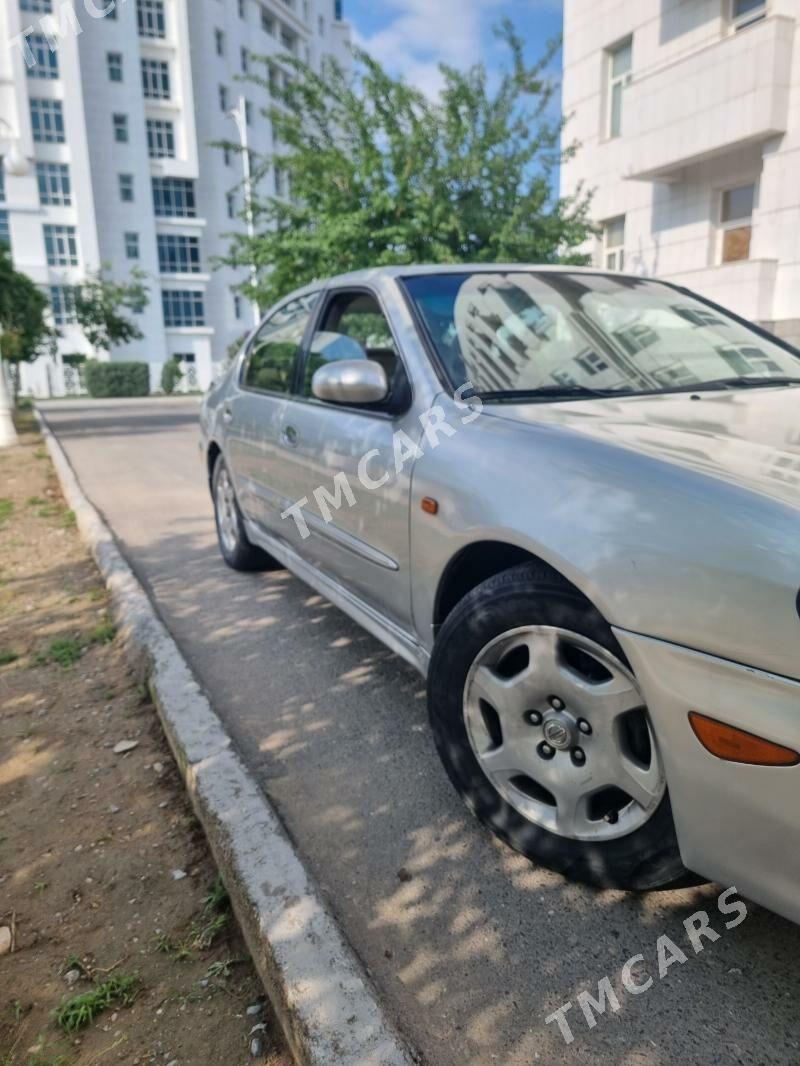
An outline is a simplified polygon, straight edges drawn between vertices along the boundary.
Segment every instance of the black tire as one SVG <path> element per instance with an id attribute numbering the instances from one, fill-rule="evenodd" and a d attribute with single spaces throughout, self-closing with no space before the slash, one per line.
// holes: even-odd
<path id="1" fill-rule="evenodd" d="M 227 475 L 232 487 L 232 480 L 221 453 L 216 460 L 213 473 L 211 486 L 219 548 L 225 563 L 234 570 L 244 572 L 260 571 L 280 568 L 280 564 L 271 556 L 256 546 L 252 545 L 246 536 L 242 514 L 234 494 L 233 501 L 233 525 L 235 532 L 235 541 L 233 545 L 226 544 L 220 525 L 220 518 L 217 498 L 219 482 L 223 475 Z"/>
<path id="2" fill-rule="evenodd" d="M 428 689 L 429 715 L 438 752 L 453 785 L 477 818 L 501 840 L 536 863 L 574 880 L 595 886 L 637 890 L 648 890 L 700 883 L 681 863 L 668 794 L 664 796 L 649 820 L 628 835 L 608 841 L 592 842 L 562 837 L 529 820 L 508 803 L 483 772 L 470 743 L 464 716 L 463 700 L 467 676 L 476 657 L 494 639 L 511 630 L 530 625 L 553 626 L 572 631 L 604 647 L 628 667 L 625 657 L 607 622 L 587 600 L 545 567 L 527 562 L 492 577 L 468 594 L 448 616 L 437 638 L 430 666 Z"/>

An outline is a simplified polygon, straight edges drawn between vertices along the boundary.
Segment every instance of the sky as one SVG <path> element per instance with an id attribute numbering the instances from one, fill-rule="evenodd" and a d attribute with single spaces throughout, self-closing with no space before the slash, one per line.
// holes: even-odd
<path id="1" fill-rule="evenodd" d="M 483 60 L 491 70 L 502 61 L 502 53 L 492 35 L 492 26 L 508 16 L 527 43 L 528 56 L 532 60 L 540 55 L 547 41 L 561 32 L 562 0 L 344 0 L 344 16 L 353 26 L 356 41 L 365 47 L 393 73 L 400 74 L 430 95 L 434 96 L 440 83 L 437 64 L 442 61 L 461 68 Z"/>

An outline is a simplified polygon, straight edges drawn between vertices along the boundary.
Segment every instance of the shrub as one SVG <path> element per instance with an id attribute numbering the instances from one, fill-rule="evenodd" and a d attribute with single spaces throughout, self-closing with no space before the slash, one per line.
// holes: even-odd
<path id="1" fill-rule="evenodd" d="M 161 385 L 163 392 L 167 395 L 172 395 L 176 387 L 183 376 L 183 372 L 178 360 L 173 357 L 164 364 L 161 375 Z"/>
<path id="2" fill-rule="evenodd" d="M 90 396 L 96 398 L 149 396 L 149 367 L 147 363 L 133 362 L 107 362 L 87 361 L 86 366 L 86 385 Z"/>

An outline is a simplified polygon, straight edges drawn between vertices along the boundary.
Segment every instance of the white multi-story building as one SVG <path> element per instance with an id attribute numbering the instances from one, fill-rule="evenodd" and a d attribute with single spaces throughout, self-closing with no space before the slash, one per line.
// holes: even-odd
<path id="1" fill-rule="evenodd" d="M 675 280 L 800 346 L 800 0 L 565 0 L 563 108 L 570 121 L 567 130 L 582 146 L 562 170 L 562 193 L 593 188 L 592 216 L 601 231 L 591 250 L 596 265 Z"/>
<path id="2" fill-rule="evenodd" d="M 154 387 L 167 358 L 179 356 L 189 382 L 205 388 L 230 344 L 253 324 L 253 309 L 231 288 L 243 275 L 212 267 L 230 244 L 226 234 L 242 228 L 243 160 L 239 152 L 223 152 L 214 142 L 241 140 L 231 113 L 243 97 L 244 129 L 252 152 L 269 155 L 273 148 L 271 124 L 261 111 L 270 105 L 269 83 L 284 77 L 278 56 L 289 51 L 318 69 L 326 53 L 346 62 L 349 28 L 341 17 L 341 0 L 0 0 L 0 157 L 0 239 L 9 241 L 15 266 L 47 290 L 61 336 L 57 360 L 42 359 L 28 378 L 39 392 L 61 391 L 70 354 L 94 355 L 75 322 L 71 286 L 106 263 L 113 279 L 127 279 L 135 266 L 149 275 L 150 303 L 137 320 L 144 338 L 113 350 L 111 358 L 148 361 Z M 275 56 L 265 88 L 238 79 L 250 70 L 266 71 L 257 56 Z M 280 175 L 271 170 L 261 191 L 285 195 Z"/>

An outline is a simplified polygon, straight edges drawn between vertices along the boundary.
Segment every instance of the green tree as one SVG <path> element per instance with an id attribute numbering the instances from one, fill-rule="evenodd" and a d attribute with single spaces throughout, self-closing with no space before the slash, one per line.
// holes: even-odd
<path id="1" fill-rule="evenodd" d="M 275 143 L 282 147 L 270 158 L 254 159 L 253 237 L 232 233 L 225 265 L 257 267 L 259 282 L 242 284 L 242 291 L 265 306 L 289 290 L 310 280 L 352 269 L 390 264 L 511 261 L 585 263 L 577 248 L 593 232 L 588 213 L 590 197 L 582 191 L 572 198 L 558 198 L 552 191 L 556 167 L 577 150 L 573 143 L 562 147 L 563 122 L 550 117 L 558 86 L 546 74 L 559 42 L 552 42 L 539 62 L 527 64 L 521 39 L 507 21 L 497 31 L 509 50 L 507 67 L 495 85 L 482 64 L 464 72 L 442 65 L 443 89 L 436 102 L 387 72 L 364 51 L 355 50 L 352 74 L 330 61 L 319 75 L 293 56 L 280 57 L 291 76 L 284 79 L 275 63 L 265 57 L 248 78 L 268 87 L 281 104 L 265 112 L 273 124 Z M 285 178 L 292 193 L 289 199 L 263 195 L 257 190 L 270 164 Z"/>
<path id="2" fill-rule="evenodd" d="M 4 360 L 14 363 L 29 360 L 52 349 L 55 336 L 45 317 L 49 302 L 40 288 L 28 276 L 14 269 L 8 247 L 0 244 L 0 352 Z"/>
<path id="3" fill-rule="evenodd" d="M 88 276 L 87 280 L 75 288 L 75 305 L 77 321 L 88 341 L 96 350 L 110 351 L 112 347 L 144 337 L 138 325 L 128 317 L 125 312 L 140 313 L 149 303 L 148 289 L 145 283 L 146 273 L 134 268 L 129 282 L 117 282 L 108 277 L 108 266 L 103 266 L 100 270 Z"/>

